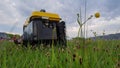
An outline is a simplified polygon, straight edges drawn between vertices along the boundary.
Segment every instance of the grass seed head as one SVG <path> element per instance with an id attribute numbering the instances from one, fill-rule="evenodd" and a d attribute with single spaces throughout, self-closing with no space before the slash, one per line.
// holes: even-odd
<path id="1" fill-rule="evenodd" d="M 68 48 L 66 49 L 69 54 L 71 53 L 71 50 Z"/>
<path id="2" fill-rule="evenodd" d="M 93 48 L 94 52 L 98 51 L 99 49 L 100 48 L 94 47 Z"/>
<path id="3" fill-rule="evenodd" d="M 75 53 L 77 49 L 76 48 L 75 46 L 73 49 Z"/>
<path id="4" fill-rule="evenodd" d="M 73 54 L 73 60 L 74 62 L 76 58 L 76 54 Z"/>
<path id="5" fill-rule="evenodd" d="M 105 52 L 109 52 L 109 49 L 105 49 Z"/>
<path id="6" fill-rule="evenodd" d="M 109 62 L 106 62 L 107 65 L 109 65 Z"/>
<path id="7" fill-rule="evenodd" d="M 48 52 L 44 55 L 48 57 L 50 56 L 50 53 Z"/>
<path id="8" fill-rule="evenodd" d="M 47 68 L 50 68 L 50 65 L 47 65 Z"/>
<path id="9" fill-rule="evenodd" d="M 79 49 L 80 49 L 80 45 L 77 45 L 76 48 Z"/>
<path id="10" fill-rule="evenodd" d="M 79 56 L 79 63 L 82 64 L 82 58 L 83 57 Z"/>
<path id="11" fill-rule="evenodd" d="M 60 56 L 57 56 L 57 59 L 60 59 Z"/>
<path id="12" fill-rule="evenodd" d="M 118 61 L 118 64 L 117 62 L 116 68 L 120 68 L 120 61 Z"/>
<path id="13" fill-rule="evenodd" d="M 105 52 L 109 52 L 109 49 L 108 48 L 104 48 L 103 51 Z"/>
<path id="14" fill-rule="evenodd" d="M 60 47 L 58 50 L 58 53 L 62 52 L 61 51 Z"/>
<path id="15" fill-rule="evenodd" d="M 64 52 L 64 49 L 62 47 L 62 52 Z"/>
<path id="16" fill-rule="evenodd" d="M 50 48 L 50 45 L 47 45 L 47 48 Z"/>
<path id="17" fill-rule="evenodd" d="M 73 61 L 75 61 L 75 58 L 73 58 Z"/>
<path id="18" fill-rule="evenodd" d="M 93 47 L 93 50 L 96 51 L 96 49 L 97 48 Z"/>
<path id="19" fill-rule="evenodd" d="M 73 58 L 76 58 L 76 54 L 73 54 Z"/>
<path id="20" fill-rule="evenodd" d="M 117 48 L 120 48 L 120 45 L 117 45 Z"/>
<path id="21" fill-rule="evenodd" d="M 68 59 L 66 57 L 65 61 L 68 62 Z"/>

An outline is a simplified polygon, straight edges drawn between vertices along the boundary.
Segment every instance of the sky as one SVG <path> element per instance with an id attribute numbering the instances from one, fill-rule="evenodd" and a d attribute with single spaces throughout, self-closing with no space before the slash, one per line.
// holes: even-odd
<path id="1" fill-rule="evenodd" d="M 40 11 L 40 9 L 44 9 L 48 12 L 56 13 L 59 14 L 62 19 L 62 20 L 66 22 L 66 28 L 67 36 L 71 38 L 74 37 L 76 37 L 78 33 L 79 25 L 77 22 L 77 13 L 80 13 L 80 8 L 81 10 L 82 22 L 86 21 L 85 20 L 85 18 L 87 19 L 90 15 L 94 15 L 97 12 L 101 13 L 100 14 L 100 18 L 96 18 L 94 17 L 88 21 L 86 22 L 86 26 L 87 36 L 85 37 L 94 37 L 93 32 L 96 32 L 98 36 L 99 35 L 102 35 L 104 31 L 106 35 L 109 34 L 111 34 L 120 33 L 120 0 L 86 0 L 86 16 L 85 15 L 85 0 L 0 0 L 0 32 L 8 32 L 20 34 L 23 34 L 23 25 L 25 21 L 31 14 L 31 12 L 36 11 Z"/>

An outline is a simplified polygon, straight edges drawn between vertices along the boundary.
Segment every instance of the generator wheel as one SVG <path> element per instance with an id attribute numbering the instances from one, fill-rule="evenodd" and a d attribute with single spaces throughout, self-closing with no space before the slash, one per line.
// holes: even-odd
<path id="1" fill-rule="evenodd" d="M 23 46 L 27 47 L 28 43 L 27 41 L 23 41 Z"/>
<path id="2" fill-rule="evenodd" d="M 63 21 L 59 23 L 58 26 L 58 34 L 57 32 L 58 36 L 58 40 L 59 44 L 65 47 L 67 46 L 66 42 L 67 44 L 66 39 L 66 31 L 65 22 Z"/>

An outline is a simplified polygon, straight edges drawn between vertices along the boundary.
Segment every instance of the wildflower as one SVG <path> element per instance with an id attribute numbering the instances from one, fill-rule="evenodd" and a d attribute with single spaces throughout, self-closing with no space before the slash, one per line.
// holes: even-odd
<path id="1" fill-rule="evenodd" d="M 100 13 L 98 12 L 96 12 L 95 15 L 96 18 L 99 18 L 100 17 Z"/>

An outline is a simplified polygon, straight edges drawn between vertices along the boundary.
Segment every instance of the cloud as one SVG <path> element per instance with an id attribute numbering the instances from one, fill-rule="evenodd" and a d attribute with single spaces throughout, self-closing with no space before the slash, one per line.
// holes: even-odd
<path id="1" fill-rule="evenodd" d="M 105 32 L 107 34 L 117 33 L 120 32 L 120 28 L 119 25 L 120 25 L 120 16 L 119 17 L 116 17 L 112 19 L 111 20 L 105 19 L 105 18 L 100 18 L 100 19 L 93 20 L 87 23 L 90 23 L 88 27 L 88 30 L 89 32 L 88 33 L 91 34 L 91 30 L 93 30 L 94 32 L 97 32 L 98 35 L 102 35 L 103 31 L 105 30 Z M 90 23 L 90 22 L 92 22 L 92 23 Z M 91 25 L 90 24 L 91 24 Z M 90 35 L 89 36 L 90 36 Z M 91 36 L 92 36 L 92 35 Z"/>
<path id="2" fill-rule="evenodd" d="M 49 12 L 54 12 L 59 14 L 63 20 L 64 20 L 68 23 L 73 23 L 75 20 L 77 9 L 79 6 L 78 7 L 79 3 L 79 0 L 75 0 L 77 1 L 72 0 L 66 1 L 52 0 L 53 1 L 49 0 L 47 1 L 43 0 L 39 1 L 39 0 L 32 1 L 34 0 L 22 0 L 24 1 L 18 0 L 4 0 L 4 1 L 0 3 L 0 5 L 1 6 L 0 8 L 1 10 L 0 9 L 0 14 L 2 17 L 0 20 L 0 24 L 5 26 L 1 28 L 5 28 L 4 27 L 8 28 L 8 30 L 6 29 L 3 30 L 7 31 L 14 26 L 15 23 L 17 23 L 17 25 L 15 25 L 18 30 L 19 26 L 21 29 L 20 34 L 22 31 L 22 25 L 23 25 L 26 18 L 30 16 L 31 12 L 36 10 L 39 11 L 41 9 L 45 9 Z M 9 27 L 6 26 L 10 25 L 9 26 Z M 74 5 L 73 3 L 74 2 Z"/>
<path id="3" fill-rule="evenodd" d="M 85 14 L 85 0 L 63 0 L 65 1 L 59 0 L 26 0 L 2 0 L 0 3 L 0 17 L 1 15 L 0 22 L 0 31 L 3 31 L 10 32 L 13 27 L 15 29 L 11 32 L 18 33 L 22 34 L 23 33 L 22 28 L 23 25 L 26 19 L 26 18 L 30 16 L 31 12 L 36 10 L 39 11 L 41 9 L 46 9 L 46 11 L 51 12 L 53 12 L 59 14 L 63 21 L 64 20 L 66 22 L 67 30 L 67 35 L 71 37 L 73 37 L 77 36 L 77 33 L 79 26 L 76 21 L 77 17 L 77 15 L 76 14 L 80 12 L 80 7 L 82 10 L 82 17 L 84 22 Z M 88 22 L 88 30 L 91 30 L 98 31 L 99 35 L 104 29 L 106 30 L 106 34 L 113 33 L 117 30 L 119 29 L 119 19 L 120 15 L 119 8 L 120 5 L 119 4 L 120 1 L 118 0 L 112 1 L 114 0 L 101 0 L 99 1 L 95 0 L 89 1 L 91 0 L 86 0 L 87 2 L 87 18 L 92 14 L 93 14 L 98 11 L 101 13 L 101 18 L 99 19 L 92 19 L 89 21 Z M 91 32 L 89 32 L 89 36 L 92 36 Z M 109 22 L 109 24 L 106 24 L 106 22 Z"/>
<path id="4" fill-rule="evenodd" d="M 105 9 L 104 13 L 105 11 L 104 16 L 109 19 L 114 19 L 112 18 L 120 16 L 120 11 L 119 13 L 120 9 L 119 10 L 120 6 L 120 3 L 119 5 L 120 1 L 118 0 L 113 0 L 115 1 L 111 0 L 107 0 L 105 5 Z"/>

